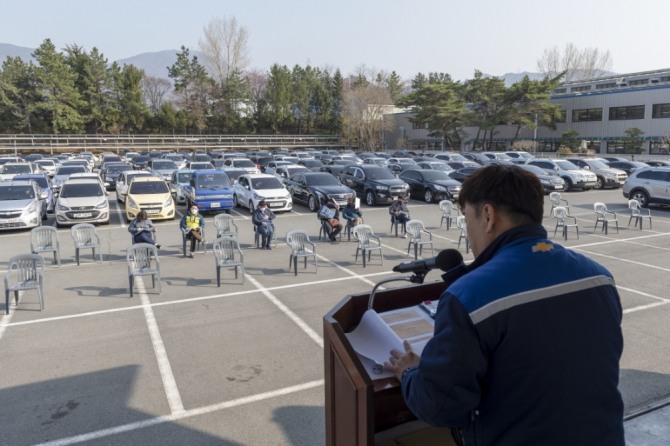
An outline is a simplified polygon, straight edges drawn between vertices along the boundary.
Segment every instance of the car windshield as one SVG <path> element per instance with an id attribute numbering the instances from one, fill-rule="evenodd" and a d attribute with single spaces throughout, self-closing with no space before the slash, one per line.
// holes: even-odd
<path id="1" fill-rule="evenodd" d="M 320 167 L 324 164 L 317 160 L 303 160 L 302 159 L 301 164 L 309 168 L 314 167 Z"/>
<path id="2" fill-rule="evenodd" d="M 91 197 L 100 197 L 104 195 L 104 194 L 100 185 L 95 183 L 91 183 L 73 182 L 74 183 L 65 184 L 62 189 L 60 193 L 60 198 L 68 198 Z"/>
<path id="3" fill-rule="evenodd" d="M 164 181 L 135 181 L 131 183 L 130 188 L 130 193 L 135 195 L 138 194 L 164 194 L 169 192 L 167 185 Z"/>
<path id="4" fill-rule="evenodd" d="M 35 198 L 35 193 L 33 187 L 26 185 L 18 185 L 16 186 L 4 186 L 0 187 L 0 201 L 15 200 L 24 200 L 31 199 Z"/>
<path id="5" fill-rule="evenodd" d="M 388 169 L 381 167 L 375 168 L 365 170 L 367 177 L 374 180 L 395 179 L 395 177 Z"/>
<path id="6" fill-rule="evenodd" d="M 213 170 L 214 166 L 209 162 L 195 162 L 190 164 L 190 169 L 195 170 Z"/>
<path id="7" fill-rule="evenodd" d="M 430 167 L 435 170 L 444 171 L 449 172 L 455 170 L 445 163 L 436 163 L 432 162 L 434 163 L 430 163 Z"/>
<path id="8" fill-rule="evenodd" d="M 75 173 L 82 173 L 86 172 L 86 169 L 82 166 L 60 166 L 57 170 L 56 175 L 58 176 L 65 175 L 69 175 Z"/>
<path id="9" fill-rule="evenodd" d="M 126 170 L 132 170 L 129 165 L 122 164 L 118 164 L 120 165 L 111 165 L 106 168 L 106 173 L 119 173 Z"/>
<path id="10" fill-rule="evenodd" d="M 55 166 L 55 162 L 52 160 L 39 160 L 34 162 L 36 163 L 34 164 L 45 167 L 53 167 Z"/>
<path id="11" fill-rule="evenodd" d="M 151 157 L 147 156 L 137 156 L 133 158 L 133 162 L 136 163 L 147 163 L 150 159 L 151 161 Z"/>
<path id="12" fill-rule="evenodd" d="M 278 179 L 273 177 L 274 178 L 256 178 L 251 180 L 252 185 L 253 189 L 259 190 L 278 189 L 284 188 L 282 184 Z"/>
<path id="13" fill-rule="evenodd" d="M 153 164 L 153 168 L 159 170 L 170 170 L 170 169 L 174 170 L 178 167 L 176 165 L 173 161 L 167 160 L 165 161 L 154 161 Z"/>
<path id="14" fill-rule="evenodd" d="M 177 173 L 177 182 L 181 184 L 188 184 L 192 176 L 192 172 L 185 172 L 181 173 Z"/>
<path id="15" fill-rule="evenodd" d="M 309 186 L 340 186 L 341 184 L 334 176 L 328 173 L 321 175 L 305 175 L 306 183 Z"/>
<path id="16" fill-rule="evenodd" d="M 231 188 L 231 183 L 229 177 L 223 173 L 214 174 L 198 175 L 198 187 L 205 189 L 216 189 Z"/>
<path id="17" fill-rule="evenodd" d="M 42 175 L 34 176 L 29 176 L 31 177 L 19 175 L 15 177 L 14 178 L 15 181 L 22 180 L 31 180 L 36 182 L 42 189 L 47 188 L 49 187 L 49 183 L 47 179 L 47 178 Z"/>
<path id="18" fill-rule="evenodd" d="M 447 173 L 443 171 L 437 170 L 428 170 L 421 173 L 426 181 L 438 181 L 447 180 L 451 179 Z"/>
<path id="19" fill-rule="evenodd" d="M 254 163 L 250 160 L 235 160 L 234 159 L 233 164 L 235 167 L 243 167 L 241 168 L 248 167 L 256 167 L 256 164 Z"/>
<path id="20" fill-rule="evenodd" d="M 587 160 L 589 161 L 585 161 L 590 168 L 593 169 L 608 169 L 608 166 L 604 163 L 598 160 Z"/>
<path id="21" fill-rule="evenodd" d="M 29 164 L 13 164 L 15 165 L 5 164 L 2 171 L 4 173 L 10 174 L 15 173 L 31 173 L 31 169 Z"/>
<path id="22" fill-rule="evenodd" d="M 522 169 L 532 173 L 538 176 L 542 175 L 545 176 L 547 175 L 547 172 L 543 169 L 537 166 L 524 164 L 525 165 L 519 165 Z"/>
<path id="23" fill-rule="evenodd" d="M 175 162 L 179 162 L 183 161 L 183 157 L 182 157 L 179 155 L 165 155 L 164 158 L 171 161 Z"/>
<path id="24" fill-rule="evenodd" d="M 564 160 L 557 160 L 555 162 L 557 166 L 564 170 L 579 170 L 579 168 L 574 164 L 568 161 Z"/>

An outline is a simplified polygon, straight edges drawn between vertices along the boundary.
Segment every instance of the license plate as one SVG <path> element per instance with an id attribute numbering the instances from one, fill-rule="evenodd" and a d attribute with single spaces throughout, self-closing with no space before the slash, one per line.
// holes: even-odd
<path id="1" fill-rule="evenodd" d="M 211 207 L 213 208 L 217 208 L 220 207 L 220 203 L 211 203 Z"/>
<path id="2" fill-rule="evenodd" d="M 146 214 L 156 214 L 160 213 L 160 209 L 146 209 L 144 210 L 148 213 Z"/>
<path id="3" fill-rule="evenodd" d="M 282 203 L 270 203 L 269 206 L 272 207 L 281 207 L 282 205 Z"/>
<path id="4" fill-rule="evenodd" d="M 397 196 L 392 196 L 392 200 L 396 201 L 398 198 Z"/>
<path id="5" fill-rule="evenodd" d="M 88 218 L 92 217 L 92 213 L 76 213 L 72 215 L 74 216 L 72 217 L 77 218 Z"/>

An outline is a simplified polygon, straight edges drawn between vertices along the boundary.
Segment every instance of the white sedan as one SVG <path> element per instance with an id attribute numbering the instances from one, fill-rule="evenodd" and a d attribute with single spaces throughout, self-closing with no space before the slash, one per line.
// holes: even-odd
<path id="1" fill-rule="evenodd" d="M 257 206 L 259 201 L 264 200 L 269 208 L 275 212 L 287 212 L 292 210 L 292 198 L 289 192 L 276 176 L 267 174 L 249 174 L 245 175 L 241 175 L 233 187 L 233 200 L 236 207 L 246 207 L 252 213 Z"/>

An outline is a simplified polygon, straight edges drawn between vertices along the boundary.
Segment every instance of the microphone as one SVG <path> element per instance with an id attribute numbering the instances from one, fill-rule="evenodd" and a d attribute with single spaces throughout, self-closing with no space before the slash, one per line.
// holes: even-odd
<path id="1" fill-rule="evenodd" d="M 446 272 L 458 267 L 463 264 L 463 256 L 457 249 L 447 249 L 442 251 L 435 257 L 412 261 L 407 261 L 395 266 L 393 269 L 394 272 L 403 273 L 417 273 L 424 274 L 433 269 L 438 268 L 443 271 Z"/>

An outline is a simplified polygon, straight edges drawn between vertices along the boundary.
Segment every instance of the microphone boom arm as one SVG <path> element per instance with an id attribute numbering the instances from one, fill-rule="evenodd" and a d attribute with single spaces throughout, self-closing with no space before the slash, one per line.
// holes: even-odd
<path id="1" fill-rule="evenodd" d="M 404 276 L 398 276 L 385 279 L 375 284 L 370 294 L 368 305 L 368 309 L 373 309 L 374 300 L 377 289 L 382 285 L 390 282 L 397 281 L 407 281 L 413 283 L 422 284 L 428 271 L 423 272 L 414 272 L 410 277 Z"/>

